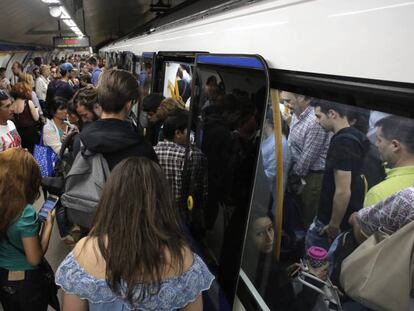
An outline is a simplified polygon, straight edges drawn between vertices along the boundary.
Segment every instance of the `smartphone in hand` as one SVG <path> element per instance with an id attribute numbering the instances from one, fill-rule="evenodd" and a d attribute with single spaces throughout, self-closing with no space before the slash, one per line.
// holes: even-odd
<path id="1" fill-rule="evenodd" d="M 59 199 L 60 198 L 54 195 L 49 195 L 43 205 L 38 214 L 40 219 L 41 220 L 43 221 L 47 219 L 48 212 L 52 212 L 53 210 L 56 206 L 58 202 Z"/>

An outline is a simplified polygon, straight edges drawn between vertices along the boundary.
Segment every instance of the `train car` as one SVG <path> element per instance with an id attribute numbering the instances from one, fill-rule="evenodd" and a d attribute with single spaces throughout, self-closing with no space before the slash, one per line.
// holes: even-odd
<path id="1" fill-rule="evenodd" d="M 207 167 L 187 171 L 192 181 L 184 196 L 189 196 L 188 225 L 194 247 L 203 257 L 216 276 L 216 284 L 205 299 L 205 308 L 215 310 L 300 310 L 300 290 L 289 281 L 285 269 L 303 254 L 303 236 L 321 204 L 317 202 L 306 218 L 303 210 L 306 202 L 296 202 L 286 191 L 293 182 L 292 167 L 302 165 L 307 172 L 298 177 L 303 186 L 313 183 L 311 175 L 319 180 L 312 196 L 322 202 L 321 185 L 325 167 L 311 170 L 306 157 L 287 154 L 292 141 L 285 130 L 293 112 L 293 119 L 301 118 L 295 105 L 326 100 L 354 114 L 353 126 L 375 142 L 375 122 L 391 114 L 414 122 L 414 46 L 410 40 L 413 36 L 414 22 L 414 3 L 400 0 L 380 0 L 358 1 L 329 0 L 311 1 L 282 0 L 278 1 L 248 1 L 239 6 L 235 1 L 150 30 L 140 36 L 121 39 L 100 49 L 110 65 L 117 65 L 135 73 L 140 81 L 143 97 L 156 93 L 181 99 L 190 111 L 188 130 L 190 143 L 186 149 L 197 148 L 206 156 Z M 308 310 L 340 310 L 341 305 L 335 297 L 324 298 Z M 177 83 L 185 79 L 192 91 L 188 97 L 182 99 L 183 91 Z M 301 152 L 305 155 L 321 137 L 314 137 L 315 141 L 308 143 Z M 381 178 L 367 181 L 366 190 L 381 182 Z M 372 174 L 381 175 L 382 166 L 378 166 Z M 186 72 L 186 77 L 177 75 L 180 70 Z"/>

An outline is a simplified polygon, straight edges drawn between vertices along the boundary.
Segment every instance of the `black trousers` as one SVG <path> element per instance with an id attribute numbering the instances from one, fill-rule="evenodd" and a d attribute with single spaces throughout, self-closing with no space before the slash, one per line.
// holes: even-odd
<path id="1" fill-rule="evenodd" d="M 38 269 L 34 270 L 25 270 L 25 279 L 18 281 L 8 281 L 8 270 L 0 268 L 0 301 L 3 307 L 4 311 L 47 311 L 48 305 L 48 297 L 45 288 L 43 278 Z"/>

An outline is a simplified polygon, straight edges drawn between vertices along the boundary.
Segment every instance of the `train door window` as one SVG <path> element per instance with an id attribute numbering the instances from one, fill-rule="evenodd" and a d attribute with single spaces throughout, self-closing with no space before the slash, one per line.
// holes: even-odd
<path id="1" fill-rule="evenodd" d="M 122 68 L 132 73 L 133 73 L 134 65 L 134 54 L 130 52 L 125 52 L 121 54 L 123 55 L 122 56 L 123 60 Z"/>
<path id="2" fill-rule="evenodd" d="M 164 71 L 163 96 L 166 98 L 173 98 L 181 104 L 189 109 L 190 100 L 191 94 L 191 82 L 192 78 L 191 74 L 192 72 L 190 64 L 179 63 L 173 62 L 165 62 L 164 65 L 165 70 Z"/>
<path id="3" fill-rule="evenodd" d="M 349 105 L 343 102 L 326 100 L 282 90 L 272 90 L 272 102 L 268 103 L 263 124 L 260 148 L 260 155 L 256 173 L 241 272 L 242 281 L 237 292 L 251 292 L 241 300 L 247 309 L 294 310 L 315 310 L 320 303 L 318 310 L 326 310 L 335 305 L 336 311 L 340 303 L 337 288 L 328 284 L 339 286 L 340 269 L 344 254 L 350 254 L 368 236 L 381 229 L 394 232 L 414 219 L 414 213 L 406 217 L 407 206 L 398 200 L 409 197 L 414 200 L 414 145 L 411 137 L 414 132 L 414 119 Z M 406 150 L 405 154 L 390 150 L 393 141 Z M 319 278 L 316 283 L 307 272 Z M 328 262 L 328 250 L 332 255 Z M 315 284 L 323 291 L 315 290 Z"/>
<path id="4" fill-rule="evenodd" d="M 141 72 L 141 62 L 140 57 L 136 56 L 135 55 L 135 60 L 134 65 L 135 63 L 134 71 L 134 73 L 138 78 Z"/>
<path id="5" fill-rule="evenodd" d="M 193 85 L 196 89 L 195 96 L 191 103 L 191 131 L 195 137 L 195 147 L 206 161 L 203 170 L 201 164 L 196 166 L 190 157 L 186 158 L 185 166 L 194 170 L 184 170 L 183 185 L 183 197 L 191 196 L 193 202 L 191 212 L 188 212 L 189 226 L 195 240 L 195 245 L 217 278 L 220 304 L 231 308 L 234 298 L 241 260 L 242 249 L 259 149 L 261 132 L 261 126 L 268 90 L 268 81 L 265 72 L 266 65 L 259 57 L 236 56 L 198 55 Z M 199 178 L 204 173 L 207 178 Z M 213 304 L 218 303 L 213 298 Z M 203 185 L 203 181 L 208 185 Z"/>
<path id="6" fill-rule="evenodd" d="M 148 95 L 152 92 L 153 76 L 153 65 L 154 61 L 155 53 L 143 53 L 141 59 L 141 70 L 138 78 L 141 91 L 142 97 L 144 97 Z"/>

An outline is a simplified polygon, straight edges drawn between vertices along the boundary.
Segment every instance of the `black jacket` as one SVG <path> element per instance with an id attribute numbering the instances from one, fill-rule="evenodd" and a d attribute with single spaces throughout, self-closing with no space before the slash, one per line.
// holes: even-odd
<path id="1" fill-rule="evenodd" d="M 131 123 L 127 121 L 123 121 L 116 119 L 102 119 L 92 123 L 83 130 L 80 135 L 80 139 L 83 145 L 92 152 L 102 153 L 105 159 L 107 160 L 109 168 L 111 169 L 124 159 L 133 156 L 146 157 L 157 162 L 157 157 L 154 150 L 151 145 L 144 140 L 133 128 Z"/>

